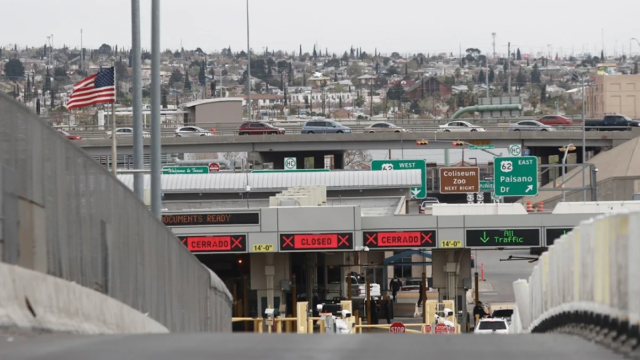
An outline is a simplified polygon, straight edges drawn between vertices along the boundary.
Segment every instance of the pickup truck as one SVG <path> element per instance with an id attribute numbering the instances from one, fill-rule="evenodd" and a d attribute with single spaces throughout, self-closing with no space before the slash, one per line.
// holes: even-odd
<path id="1" fill-rule="evenodd" d="M 585 129 L 589 131 L 628 131 L 634 127 L 640 127 L 640 121 L 633 120 L 624 115 L 616 115 L 605 115 L 604 120 L 586 120 Z"/>

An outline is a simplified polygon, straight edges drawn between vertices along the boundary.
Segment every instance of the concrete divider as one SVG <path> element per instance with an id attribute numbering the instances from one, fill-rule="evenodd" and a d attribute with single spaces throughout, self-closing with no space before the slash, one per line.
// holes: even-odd
<path id="1" fill-rule="evenodd" d="M 65 332 L 84 334 L 143 333 L 169 333 L 168 329 L 159 323 L 127 305 L 96 291 L 62 279 L 13 265 L 0 263 L 0 328 L 19 329 L 30 331 Z"/>
<path id="2" fill-rule="evenodd" d="M 583 222 L 571 232 L 561 237 L 541 256 L 528 281 L 520 280 L 513 283 L 517 306 L 513 317 L 519 322 L 513 331 L 524 332 L 564 332 L 578 334 L 624 353 L 640 352 L 640 213 L 619 212 L 600 216 Z"/>

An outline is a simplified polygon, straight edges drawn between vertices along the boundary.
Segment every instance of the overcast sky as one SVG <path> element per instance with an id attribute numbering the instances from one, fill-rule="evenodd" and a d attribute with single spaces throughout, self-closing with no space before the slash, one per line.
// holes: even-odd
<path id="1" fill-rule="evenodd" d="M 311 52 L 314 44 L 340 54 L 353 45 L 373 54 L 375 47 L 382 52 L 418 53 L 453 52 L 471 47 L 479 48 L 483 53 L 493 53 L 491 32 L 496 32 L 496 53 L 506 53 L 508 42 L 525 53 L 548 52 L 551 44 L 551 54 L 589 51 L 599 55 L 602 45 L 602 28 L 607 54 L 628 53 L 631 38 L 640 36 L 637 18 L 640 6 L 636 0 L 621 0 L 613 9 L 603 8 L 602 1 L 546 0 L 466 0 L 444 1 L 404 0 L 250 0 L 251 28 L 251 45 L 255 52 L 266 48 L 296 52 L 301 43 L 305 52 Z M 84 46 L 96 48 L 103 43 L 128 48 L 131 43 L 131 23 L 130 0 L 0 0 L 3 15 L 0 47 L 16 43 L 20 46 L 42 46 L 52 33 L 55 47 L 65 44 L 72 47 L 80 46 L 80 29 L 84 30 Z M 163 0 L 161 11 L 161 48 L 179 49 L 181 42 L 185 49 L 200 47 L 209 52 L 230 46 L 234 52 L 246 48 L 246 0 Z M 150 0 L 141 0 L 143 48 L 150 48 Z M 640 54 L 640 45 L 634 42 L 631 52 Z"/>

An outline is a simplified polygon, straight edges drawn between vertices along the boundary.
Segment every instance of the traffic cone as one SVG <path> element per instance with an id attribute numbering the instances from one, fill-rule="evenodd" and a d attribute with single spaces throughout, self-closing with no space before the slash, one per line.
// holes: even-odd
<path id="1" fill-rule="evenodd" d="M 532 202 L 528 201 L 527 203 L 526 201 L 526 211 L 529 212 L 534 212 L 534 210 L 532 206 Z"/>
<path id="2" fill-rule="evenodd" d="M 544 205 L 542 201 L 538 202 L 537 208 L 537 212 L 539 213 L 544 211 Z"/>

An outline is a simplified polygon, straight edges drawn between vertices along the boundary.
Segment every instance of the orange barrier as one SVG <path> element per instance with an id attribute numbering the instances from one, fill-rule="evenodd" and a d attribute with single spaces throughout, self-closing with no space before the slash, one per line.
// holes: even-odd
<path id="1" fill-rule="evenodd" d="M 484 263 L 481 263 L 481 281 L 485 281 L 484 265 Z"/>
<path id="2" fill-rule="evenodd" d="M 532 207 L 532 203 L 533 202 L 529 201 L 527 202 L 526 203 L 526 211 L 529 212 L 534 212 L 533 205 Z"/>
<path id="3" fill-rule="evenodd" d="M 543 212 L 544 210 L 544 204 L 541 200 L 540 202 L 538 202 L 537 208 L 537 212 Z"/>

